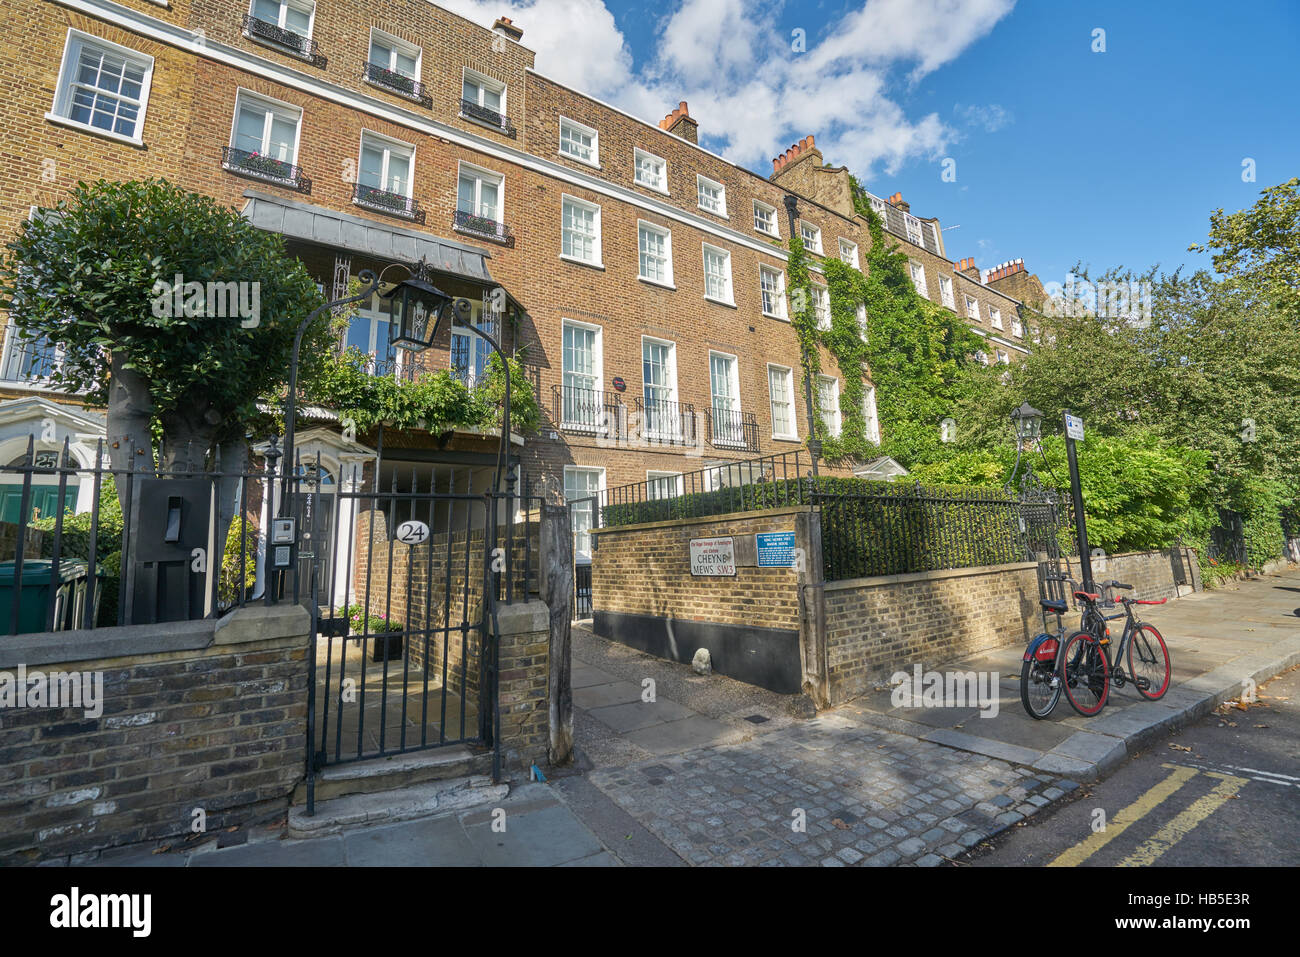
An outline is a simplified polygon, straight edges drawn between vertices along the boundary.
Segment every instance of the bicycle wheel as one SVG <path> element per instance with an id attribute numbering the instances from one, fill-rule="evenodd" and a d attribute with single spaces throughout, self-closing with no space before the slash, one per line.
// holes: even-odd
<path id="1" fill-rule="evenodd" d="M 1171 668 L 1168 652 L 1162 637 L 1154 626 L 1143 623 L 1136 630 L 1129 644 L 1127 652 L 1129 674 L 1140 695 L 1149 700 L 1157 700 L 1163 696 L 1170 686 Z"/>
<path id="2" fill-rule="evenodd" d="M 1062 682 L 1067 700 L 1081 716 L 1094 716 L 1100 711 L 1107 701 L 1110 681 L 1109 667 L 1104 651 L 1090 632 L 1079 631 L 1074 633 L 1067 639 L 1063 657 L 1064 678 Z"/>
<path id="3" fill-rule="evenodd" d="M 1020 684 L 1020 693 L 1023 707 L 1030 716 L 1036 719 L 1046 718 L 1053 711 L 1059 700 L 1061 692 L 1061 683 L 1055 679 L 1054 662 L 1044 662 L 1033 659 L 1023 662 Z"/>

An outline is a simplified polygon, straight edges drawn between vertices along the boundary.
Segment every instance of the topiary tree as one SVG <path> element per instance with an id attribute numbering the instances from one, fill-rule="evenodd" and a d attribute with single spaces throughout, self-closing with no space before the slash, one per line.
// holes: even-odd
<path id="1" fill-rule="evenodd" d="M 282 237 L 257 229 L 234 210 L 158 178 L 145 181 L 78 183 L 67 199 L 27 221 L 0 256 L 0 305 L 23 336 L 62 345 L 62 362 L 52 375 L 56 382 L 86 393 L 90 403 L 106 406 L 109 454 L 114 469 L 138 468 L 141 452 L 154 462 L 153 427 L 159 426 L 163 449 L 157 463 L 163 470 L 202 470 L 220 449 L 223 471 L 242 471 L 248 460 L 246 426 L 254 420 L 258 398 L 283 391 L 296 326 L 323 299 L 305 265 L 285 252 Z M 304 337 L 302 379 L 311 379 L 322 359 L 331 354 L 329 317 L 323 314 Z M 236 481 L 223 482 L 220 528 L 227 528 L 233 516 Z"/>

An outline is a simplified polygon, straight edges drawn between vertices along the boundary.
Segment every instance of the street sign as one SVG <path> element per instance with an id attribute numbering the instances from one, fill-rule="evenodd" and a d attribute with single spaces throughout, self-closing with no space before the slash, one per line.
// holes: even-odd
<path id="1" fill-rule="evenodd" d="M 691 539 L 689 545 L 691 573 L 694 576 L 719 577 L 736 575 L 734 543 L 731 537 L 721 538 Z"/>
<path id="2" fill-rule="evenodd" d="M 1082 441 L 1084 438 L 1084 427 L 1082 419 L 1068 414 L 1065 416 L 1066 428 L 1066 433 L 1068 437 L 1077 441 Z"/>
<path id="3" fill-rule="evenodd" d="M 795 565 L 795 534 L 792 530 L 772 533 L 756 533 L 757 566 L 762 567 L 776 567 L 789 568 Z"/>

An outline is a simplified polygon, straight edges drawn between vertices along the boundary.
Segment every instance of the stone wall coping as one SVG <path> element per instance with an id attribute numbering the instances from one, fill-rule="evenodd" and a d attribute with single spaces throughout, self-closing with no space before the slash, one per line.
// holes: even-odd
<path id="1" fill-rule="evenodd" d="M 130 626 L 113 626 L 100 628 L 31 633 L 0 638 L 0 668 L 15 668 L 20 664 L 29 666 L 81 661 L 101 661 L 206 649 L 215 644 L 236 644 L 302 636 L 305 641 L 310 620 L 306 609 L 299 605 L 253 605 L 238 609 L 224 618 Z"/>
<path id="2" fill-rule="evenodd" d="M 689 525 L 713 524 L 752 519 L 759 519 L 804 513 L 818 509 L 805 506 L 792 506 L 756 511 L 746 511 L 699 517 L 686 517 L 654 522 L 612 526 L 590 529 L 591 536 L 599 536 L 622 532 L 630 532 Z"/>
<path id="3" fill-rule="evenodd" d="M 879 587 L 895 584 L 946 579 L 1004 573 L 1010 573 L 1037 569 L 1038 562 L 1023 562 L 998 565 L 973 567 L 869 577 L 827 582 L 824 587 L 827 592 L 866 587 Z"/>
<path id="4" fill-rule="evenodd" d="M 514 635 L 535 632 L 550 632 L 550 612 L 547 604 L 540 600 L 532 600 L 527 602 L 511 604 L 502 604 L 497 606 L 497 623 L 501 635 Z"/>

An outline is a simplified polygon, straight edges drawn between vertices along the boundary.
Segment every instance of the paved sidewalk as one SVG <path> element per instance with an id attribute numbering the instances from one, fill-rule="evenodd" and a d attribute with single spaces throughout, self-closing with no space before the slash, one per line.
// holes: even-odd
<path id="1" fill-rule="evenodd" d="M 1225 589 L 1190 595 L 1161 606 L 1141 606 L 1140 615 L 1159 629 L 1169 648 L 1173 686 L 1159 702 L 1145 702 L 1131 686 L 1112 691 L 1104 711 L 1092 718 L 1077 716 L 1063 696 L 1050 718 L 1036 721 L 1025 713 L 1018 694 L 1023 645 L 1018 644 L 953 662 L 923 662 L 926 671 L 996 672 L 1000 677 L 997 716 L 984 717 L 974 708 L 895 708 L 886 688 L 841 707 L 878 727 L 1083 781 L 1103 776 L 1151 741 L 1199 719 L 1224 700 L 1241 696 L 1244 680 L 1260 683 L 1300 662 L 1300 571 L 1294 569 L 1238 583 Z M 1076 615 L 1066 618 L 1067 627 L 1078 625 Z"/>
<path id="2" fill-rule="evenodd" d="M 394 824 L 350 828 L 340 834 L 304 840 L 279 839 L 279 827 L 251 833 L 247 843 L 219 849 L 214 839 L 191 851 L 181 848 L 157 854 L 135 849 L 107 853 L 94 863 L 104 866 L 215 867 L 328 867 L 417 866 L 466 867 L 491 866 L 620 866 L 618 862 L 548 784 L 530 783 L 516 787 L 497 807 L 483 807 Z"/>

